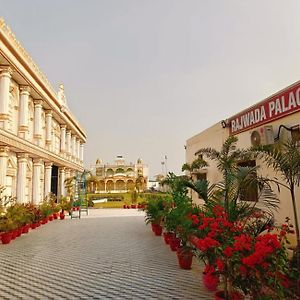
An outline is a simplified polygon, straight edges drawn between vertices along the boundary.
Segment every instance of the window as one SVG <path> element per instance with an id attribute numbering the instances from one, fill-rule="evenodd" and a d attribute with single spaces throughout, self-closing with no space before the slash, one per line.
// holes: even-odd
<path id="1" fill-rule="evenodd" d="M 257 202 L 258 200 L 258 189 L 257 182 L 255 181 L 248 184 L 246 185 L 248 186 L 243 187 L 240 196 L 240 200 L 242 201 L 246 201 Z M 255 160 L 251 160 L 249 161 L 245 161 L 238 163 L 238 166 L 241 167 L 247 167 L 252 168 L 256 166 L 256 164 Z"/>

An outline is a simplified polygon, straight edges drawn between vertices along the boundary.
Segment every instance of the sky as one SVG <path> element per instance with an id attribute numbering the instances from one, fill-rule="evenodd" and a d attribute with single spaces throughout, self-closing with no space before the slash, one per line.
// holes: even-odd
<path id="1" fill-rule="evenodd" d="M 52 84 L 56 91 L 60 83 L 64 84 L 68 105 L 87 133 L 84 158 L 85 167 L 89 168 L 99 157 L 104 163 L 113 161 L 117 155 L 123 155 L 129 163 L 141 158 L 149 167 L 151 178 L 163 171 L 172 171 L 179 174 L 185 159 L 184 146 L 188 138 L 256 103 L 300 79 L 300 0 L 253 0 L 249 1 L 233 0 L 39 0 L 0 0 L 0 14 L 11 28 L 20 42 Z M 167 168 L 161 168 L 166 156 Z"/>

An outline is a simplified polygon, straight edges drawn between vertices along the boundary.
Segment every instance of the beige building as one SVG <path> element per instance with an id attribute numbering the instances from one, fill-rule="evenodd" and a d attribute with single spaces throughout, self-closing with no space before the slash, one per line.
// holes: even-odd
<path id="1" fill-rule="evenodd" d="M 186 162 L 191 163 L 197 156 L 195 155 L 200 148 L 209 147 L 220 150 L 222 145 L 230 135 L 236 135 L 238 139 L 237 147 L 242 149 L 250 147 L 251 145 L 264 144 L 271 144 L 278 139 L 283 140 L 290 138 L 300 142 L 300 81 L 276 93 L 260 102 L 225 120 L 223 120 L 191 138 L 187 140 L 186 147 Z M 276 221 L 282 223 L 287 216 L 293 219 L 293 212 L 289 193 L 287 189 L 282 188 L 279 194 L 280 204 L 280 208 L 275 215 Z M 215 163 L 209 161 L 209 167 L 202 170 L 203 174 L 210 183 L 215 183 L 221 180 L 221 175 L 217 168 Z M 272 168 L 268 168 L 259 161 L 248 161 L 249 165 L 259 165 L 261 175 L 271 178 L 278 177 Z M 300 188 L 297 188 L 296 195 L 298 201 L 297 206 L 298 217 L 300 217 Z M 193 193 L 193 200 L 199 202 L 200 201 Z M 247 199 L 254 202 L 256 199 Z"/>
<path id="2" fill-rule="evenodd" d="M 39 69 L 30 56 L 16 39 L 14 34 L 1 18 L 0 20 L 0 186 L 4 186 L 6 195 L 16 196 L 18 202 L 28 202 L 39 203 L 48 193 L 52 192 L 59 196 L 65 194 L 64 180 L 77 172 L 83 170 L 83 148 L 86 141 L 86 133 L 70 111 L 68 107 L 63 85 L 60 85 L 58 92 L 54 90 L 45 76 Z"/>
<path id="3" fill-rule="evenodd" d="M 117 156 L 114 163 L 103 164 L 101 160 L 97 159 L 95 166 L 93 166 L 92 176 L 89 180 L 89 191 L 96 193 L 117 193 L 131 191 L 135 189 L 143 190 L 147 189 L 148 177 L 148 166 L 143 163 L 141 159 L 138 159 L 136 163 L 126 163 L 124 158 L 121 156 Z"/>

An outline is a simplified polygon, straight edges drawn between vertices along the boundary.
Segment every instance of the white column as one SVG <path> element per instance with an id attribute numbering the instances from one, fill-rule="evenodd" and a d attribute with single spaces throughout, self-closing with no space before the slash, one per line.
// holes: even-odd
<path id="1" fill-rule="evenodd" d="M 37 204 L 42 200 L 41 197 L 40 190 L 41 174 L 41 170 L 43 163 L 44 162 L 40 159 L 34 159 L 33 162 L 33 178 L 32 189 L 33 187 L 32 194 L 32 200 L 33 204 Z"/>
<path id="2" fill-rule="evenodd" d="M 18 161 L 17 178 L 17 190 L 16 194 L 17 198 L 17 202 L 21 203 L 25 203 L 26 201 L 26 193 L 25 195 L 26 189 L 26 174 L 27 168 L 28 154 L 23 153 L 19 153 L 17 157 Z"/>
<path id="3" fill-rule="evenodd" d="M 53 163 L 51 162 L 46 162 L 45 165 L 45 170 L 44 175 L 45 173 L 44 184 L 44 190 L 45 196 L 48 196 L 49 193 L 51 193 L 51 183 L 52 167 Z"/>
<path id="4" fill-rule="evenodd" d="M 0 66 L 0 128 L 7 129 L 9 116 L 9 93 L 12 70 L 9 66 Z"/>
<path id="5" fill-rule="evenodd" d="M 30 87 L 28 86 L 20 86 L 20 102 L 19 121 L 19 136 L 24 139 L 28 138 L 27 137 L 28 129 L 28 106 L 30 91 Z"/>
<path id="6" fill-rule="evenodd" d="M 71 155 L 71 132 L 69 129 L 66 133 L 66 146 L 67 146 L 66 150 L 68 155 Z"/>
<path id="7" fill-rule="evenodd" d="M 75 159 L 76 155 L 76 137 L 74 134 L 72 137 L 72 155 Z"/>
<path id="8" fill-rule="evenodd" d="M 63 167 L 59 168 L 59 192 L 60 190 L 59 199 L 62 195 L 63 198 L 65 195 L 65 169 L 66 168 Z"/>
<path id="9" fill-rule="evenodd" d="M 80 141 L 81 140 L 77 139 L 76 144 L 76 158 L 79 162 L 80 158 Z"/>
<path id="10" fill-rule="evenodd" d="M 45 123 L 46 129 L 46 146 L 48 150 L 51 150 L 52 142 L 52 112 L 51 110 L 47 110 L 45 115 L 46 121 L 45 119 L 46 125 Z"/>
<path id="11" fill-rule="evenodd" d="M 65 177 L 66 179 L 71 177 L 71 170 L 69 169 L 65 169 Z"/>
<path id="12" fill-rule="evenodd" d="M 64 154 L 66 150 L 66 125 L 62 125 L 60 126 L 61 128 L 61 134 L 60 149 L 61 153 Z"/>
<path id="13" fill-rule="evenodd" d="M 80 161 L 83 162 L 84 147 L 84 145 L 82 142 L 80 145 Z"/>
<path id="14" fill-rule="evenodd" d="M 0 187 L 6 187 L 6 181 L 7 167 L 7 163 L 9 147 L 6 146 L 2 147 L 4 146 L 0 147 Z"/>
<path id="15" fill-rule="evenodd" d="M 40 145 L 42 136 L 41 120 L 42 112 L 42 100 L 35 100 L 34 103 L 34 137 L 37 145 Z"/>

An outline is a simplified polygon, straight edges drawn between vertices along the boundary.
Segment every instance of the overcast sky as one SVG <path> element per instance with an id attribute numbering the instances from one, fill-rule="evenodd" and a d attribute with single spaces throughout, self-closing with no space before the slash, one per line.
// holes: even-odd
<path id="1" fill-rule="evenodd" d="M 149 165 L 151 178 L 162 171 L 161 163 L 166 155 L 168 170 L 179 173 L 185 158 L 184 146 L 187 139 L 216 123 L 225 119 L 300 79 L 300 0 L 293 0 L 234 0 L 87 0 L 0 0 L 0 14 L 12 29 L 18 39 L 57 90 L 59 84 L 64 82 L 68 105 L 87 132 L 88 139 L 85 149 L 85 166 L 89 167 L 99 157 L 105 162 L 112 162 L 116 155 L 122 155 L 130 162 L 140 157 Z"/>

